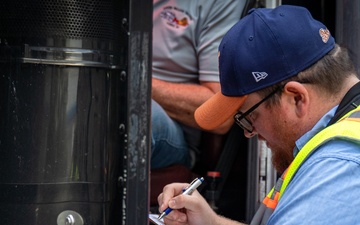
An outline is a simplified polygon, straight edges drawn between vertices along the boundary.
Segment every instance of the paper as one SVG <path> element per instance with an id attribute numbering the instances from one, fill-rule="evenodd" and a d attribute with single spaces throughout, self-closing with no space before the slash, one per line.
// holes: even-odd
<path id="1" fill-rule="evenodd" d="M 158 219 L 159 215 L 157 214 L 149 214 L 149 218 L 151 222 L 157 225 L 165 225 L 163 219 L 160 220 Z"/>

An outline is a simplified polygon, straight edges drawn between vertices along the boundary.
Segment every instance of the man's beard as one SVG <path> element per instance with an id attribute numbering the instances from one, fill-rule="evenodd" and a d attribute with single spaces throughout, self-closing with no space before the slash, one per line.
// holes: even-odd
<path id="1" fill-rule="evenodd" d="M 284 172 L 289 166 L 293 160 L 294 158 L 291 150 L 286 152 L 282 151 L 283 152 L 277 151 L 278 152 L 272 151 L 273 155 L 272 156 L 272 163 L 274 167 L 280 174 Z"/>

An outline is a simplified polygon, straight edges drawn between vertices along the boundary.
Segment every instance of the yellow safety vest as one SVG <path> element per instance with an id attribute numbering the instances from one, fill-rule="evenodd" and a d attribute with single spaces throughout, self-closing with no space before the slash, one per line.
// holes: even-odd
<path id="1" fill-rule="evenodd" d="M 304 161 L 321 145 L 335 138 L 339 138 L 343 139 L 360 144 L 360 105 L 357 108 L 349 112 L 333 125 L 327 127 L 314 136 L 313 138 L 309 140 L 296 156 L 291 164 L 281 177 L 278 180 L 276 184 L 265 198 L 259 208 L 251 222 L 251 225 L 261 225 L 266 224 L 271 215 L 276 208 L 277 204 L 289 183 L 291 182 L 292 178 L 295 174 Z"/>

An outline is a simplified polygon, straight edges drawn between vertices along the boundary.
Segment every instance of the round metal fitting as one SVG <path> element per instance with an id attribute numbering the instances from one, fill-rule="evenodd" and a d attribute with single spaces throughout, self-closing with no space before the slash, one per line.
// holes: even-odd
<path id="1" fill-rule="evenodd" d="M 80 214 L 74 211 L 70 210 L 67 210 L 60 213 L 57 218 L 57 225 L 83 225 L 84 223 L 83 219 Z"/>

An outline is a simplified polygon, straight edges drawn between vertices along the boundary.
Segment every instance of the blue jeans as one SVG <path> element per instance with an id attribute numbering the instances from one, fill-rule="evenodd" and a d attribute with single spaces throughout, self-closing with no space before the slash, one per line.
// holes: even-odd
<path id="1" fill-rule="evenodd" d="M 189 148 L 185 138 L 183 130 L 179 123 L 170 118 L 163 109 L 156 101 L 152 100 L 152 110 L 151 117 L 152 121 L 151 130 L 152 134 L 151 147 L 151 168 L 153 169 L 165 167 L 174 164 L 181 164 L 190 167 L 190 159 Z"/>

